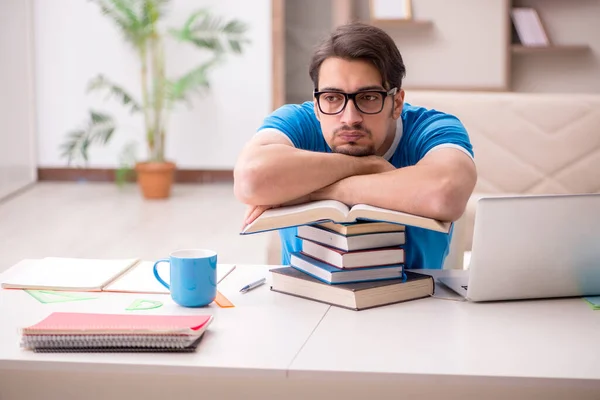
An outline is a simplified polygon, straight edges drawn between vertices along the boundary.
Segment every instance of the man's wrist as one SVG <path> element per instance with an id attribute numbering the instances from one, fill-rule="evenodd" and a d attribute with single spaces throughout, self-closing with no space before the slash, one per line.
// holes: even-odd
<path id="1" fill-rule="evenodd" d="M 355 173 L 349 176 L 364 175 L 380 173 L 389 171 L 394 169 L 392 165 L 383 158 L 375 155 L 359 157 L 353 157 L 356 162 L 356 169 Z"/>
<path id="2" fill-rule="evenodd" d="M 349 177 L 341 180 L 318 190 L 310 194 L 311 201 L 326 200 L 336 200 L 348 204 L 352 202 L 352 192 L 346 189 L 350 180 L 354 179 L 353 177 Z"/>

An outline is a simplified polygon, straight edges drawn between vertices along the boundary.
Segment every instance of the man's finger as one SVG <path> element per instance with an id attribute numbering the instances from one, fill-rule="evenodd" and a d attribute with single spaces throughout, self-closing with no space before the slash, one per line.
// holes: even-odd
<path id="1" fill-rule="evenodd" d="M 246 209 L 244 216 L 244 223 L 248 218 L 252 213 L 253 213 L 257 206 L 248 206 Z"/>
<path id="2" fill-rule="evenodd" d="M 246 219 L 246 224 L 250 224 L 267 209 L 270 207 L 264 206 L 257 206 L 251 211 Z"/>
<path id="3" fill-rule="evenodd" d="M 243 219 L 242 228 L 241 226 L 242 231 L 248 224 L 247 221 L 250 216 L 254 211 L 256 208 L 256 206 L 248 206 L 246 209 Z"/>

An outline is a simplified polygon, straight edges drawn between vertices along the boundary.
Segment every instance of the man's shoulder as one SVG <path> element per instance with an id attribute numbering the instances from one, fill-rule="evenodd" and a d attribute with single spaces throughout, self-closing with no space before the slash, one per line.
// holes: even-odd
<path id="1" fill-rule="evenodd" d="M 264 119 L 263 123 L 258 130 L 262 131 L 274 129 L 286 135 L 292 142 L 296 148 L 317 151 L 326 151 L 326 146 L 322 137 L 320 125 L 318 120 L 315 115 L 314 107 L 312 102 L 307 101 L 299 104 L 288 104 L 281 106 Z"/>
<path id="2" fill-rule="evenodd" d="M 445 146 L 458 147 L 462 149 L 473 158 L 473 151 L 469 136 L 465 127 L 457 116 L 443 111 L 404 103 L 402 115 L 404 148 L 410 149 L 416 157 L 412 160 L 414 164 L 428 153 L 432 149 L 439 146 Z"/>
<path id="3" fill-rule="evenodd" d="M 459 121 L 455 115 L 436 109 L 405 103 L 403 107 L 402 114 L 403 122 L 409 126 L 413 125 L 426 124 L 431 122 L 434 120 L 438 120 Z"/>
<path id="4" fill-rule="evenodd" d="M 263 119 L 263 123 L 259 128 L 259 130 L 271 128 L 277 129 L 285 133 L 293 134 L 307 129 L 311 131 L 318 131 L 319 127 L 319 122 L 315 115 L 313 103 L 308 101 L 300 104 L 286 104 L 276 109 Z"/>
<path id="5" fill-rule="evenodd" d="M 466 129 L 458 117 L 450 113 L 435 109 L 405 103 L 402 112 L 402 122 L 404 126 L 403 130 L 405 135 L 414 135 L 419 136 L 432 134 L 436 134 L 442 131 L 446 133 L 451 132 L 461 134 L 466 134 Z"/>
<path id="6" fill-rule="evenodd" d="M 276 116 L 282 118 L 294 118 L 301 119 L 316 120 L 313 103 L 308 101 L 302 103 L 296 104 L 286 104 L 276 109 L 271 115 Z"/>

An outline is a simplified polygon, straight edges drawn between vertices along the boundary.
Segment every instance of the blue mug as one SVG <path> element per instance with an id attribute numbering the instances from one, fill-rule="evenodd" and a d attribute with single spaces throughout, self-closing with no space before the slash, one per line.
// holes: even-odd
<path id="1" fill-rule="evenodd" d="M 216 296 L 217 288 L 217 253 L 211 250 L 197 249 L 176 250 L 170 254 L 169 259 L 163 259 L 156 261 L 153 267 L 154 275 L 158 281 L 168 289 L 169 289 L 172 299 L 178 304 L 185 307 L 200 307 L 205 306 L 213 302 Z M 157 267 L 160 262 L 168 262 L 170 265 L 170 284 L 168 284 L 158 275 Z"/>

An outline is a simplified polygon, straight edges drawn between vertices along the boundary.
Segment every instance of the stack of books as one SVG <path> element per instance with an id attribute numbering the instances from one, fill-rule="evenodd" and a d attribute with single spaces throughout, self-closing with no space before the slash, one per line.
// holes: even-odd
<path id="1" fill-rule="evenodd" d="M 292 253 L 290 262 L 291 266 L 304 272 L 328 284 L 352 283 L 388 279 L 397 279 L 402 277 L 405 255 L 404 245 L 406 240 L 405 229 L 403 225 L 380 222 L 369 223 L 339 224 L 329 222 L 321 224 L 299 226 L 298 231 L 298 236 L 302 241 L 302 252 Z"/>
<path id="2" fill-rule="evenodd" d="M 298 236 L 302 241 L 302 251 L 291 254 L 290 265 L 270 270 L 273 275 L 271 290 L 323 302 L 342 307 L 358 310 L 431 296 L 435 288 L 432 276 L 404 270 L 406 234 L 406 225 L 447 233 L 450 229 L 450 223 L 364 204 L 355 205 L 350 208 L 341 202 L 333 200 L 323 200 L 267 210 L 241 231 L 243 235 L 296 226 Z"/>
<path id="3" fill-rule="evenodd" d="M 430 276 L 404 270 L 406 232 L 404 225 L 381 222 L 359 222 L 351 224 L 338 224 L 331 222 L 319 224 L 298 226 L 298 236 L 302 241 L 302 252 L 291 253 L 290 266 L 271 270 L 273 277 L 272 290 L 350 309 L 359 310 L 426 297 L 432 294 L 434 289 L 433 280 Z"/>

